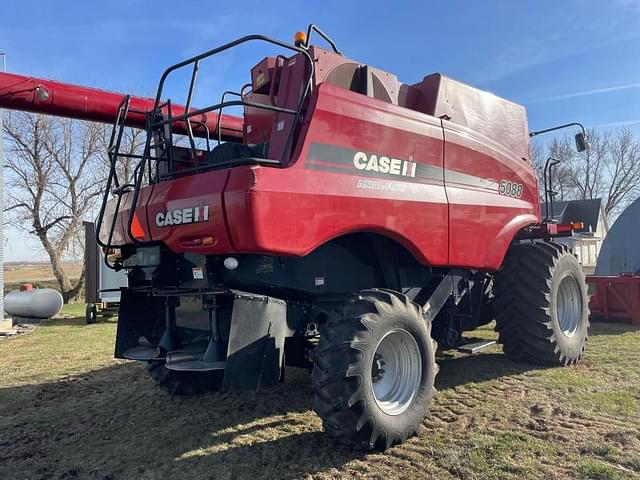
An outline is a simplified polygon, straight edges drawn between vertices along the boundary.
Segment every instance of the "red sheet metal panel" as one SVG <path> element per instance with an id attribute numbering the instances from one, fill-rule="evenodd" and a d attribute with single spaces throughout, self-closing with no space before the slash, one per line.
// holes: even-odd
<path id="1" fill-rule="evenodd" d="M 530 160 L 530 154 L 528 128 L 526 112 L 523 106 L 497 96 L 490 92 L 479 89 L 437 73 L 426 76 L 421 82 L 410 87 L 420 91 L 422 100 L 421 105 L 416 105 L 419 110 L 439 118 L 445 118 L 453 124 L 468 128 L 474 133 L 500 145 L 508 154 L 522 160 Z"/>
<path id="2" fill-rule="evenodd" d="M 634 275 L 629 273 L 616 276 L 587 276 L 587 282 L 595 287 L 596 290 L 590 301 L 591 316 L 600 317 L 606 320 L 623 319 L 627 319 L 631 321 L 632 325 L 640 327 L 640 276 Z"/>

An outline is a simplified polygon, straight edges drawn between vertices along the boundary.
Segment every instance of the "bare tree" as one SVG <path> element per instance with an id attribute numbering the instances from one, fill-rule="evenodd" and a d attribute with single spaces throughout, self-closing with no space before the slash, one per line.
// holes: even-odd
<path id="1" fill-rule="evenodd" d="M 593 130 L 588 135 L 590 146 L 586 151 L 580 154 L 571 149 L 571 143 L 566 137 L 562 143 L 572 152 L 567 163 L 571 185 L 573 189 L 573 197 L 577 199 L 586 199 L 601 198 L 604 194 L 605 185 L 611 181 L 606 174 L 606 166 L 609 161 L 609 156 L 612 145 L 611 138 L 611 134 L 608 132 L 601 134 Z"/>
<path id="2" fill-rule="evenodd" d="M 610 215 L 618 213 L 640 194 L 640 139 L 636 138 L 630 130 L 624 129 L 614 133 L 591 130 L 587 135 L 591 148 L 581 153 L 576 152 L 571 138 L 555 139 L 544 147 L 537 145 L 532 148 L 532 156 L 541 184 L 543 180 L 542 171 L 546 159 L 550 156 L 561 161 L 552 174 L 553 189 L 559 192 L 558 200 L 585 199 L 603 198 L 606 213 Z"/>
<path id="3" fill-rule="evenodd" d="M 607 175 L 611 180 L 608 185 L 606 195 L 607 202 L 605 206 L 606 212 L 618 212 L 637 197 L 640 195 L 640 139 L 636 139 L 630 130 L 626 129 L 621 131 L 614 137 L 609 154 L 610 160 L 607 164 Z"/>
<path id="4" fill-rule="evenodd" d="M 73 283 L 64 269 L 63 259 L 73 247 L 81 245 L 81 221 L 92 210 L 96 197 L 101 193 L 104 176 L 101 142 L 104 127 L 101 125 L 26 113 L 14 113 L 7 115 L 3 130 L 6 145 L 5 160 L 8 216 L 20 228 L 37 237 L 50 260 L 54 275 L 58 283 L 65 302 L 77 297 L 84 283 L 84 267 L 79 279 Z"/>

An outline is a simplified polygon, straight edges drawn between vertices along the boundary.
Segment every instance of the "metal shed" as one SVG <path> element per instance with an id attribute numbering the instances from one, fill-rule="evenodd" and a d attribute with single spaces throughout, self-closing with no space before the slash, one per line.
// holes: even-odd
<path id="1" fill-rule="evenodd" d="M 111 316 L 115 314 L 120 301 L 120 287 L 127 287 L 127 276 L 124 270 L 116 272 L 106 266 L 103 253 L 97 244 L 95 226 L 93 222 L 83 222 L 85 230 L 85 289 L 86 315 L 87 323 L 94 323 L 99 313 L 105 316 Z"/>

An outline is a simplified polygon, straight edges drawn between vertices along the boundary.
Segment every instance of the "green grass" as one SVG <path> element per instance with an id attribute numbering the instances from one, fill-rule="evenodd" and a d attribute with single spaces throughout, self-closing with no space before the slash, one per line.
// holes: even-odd
<path id="1" fill-rule="evenodd" d="M 579 462 L 578 467 L 579 478 L 587 480 L 622 480 L 627 477 L 623 476 L 619 470 L 599 460 L 586 459 Z"/>
<path id="2" fill-rule="evenodd" d="M 562 391 L 564 396 L 574 409 L 586 413 L 597 413 L 625 417 L 640 417 L 640 358 L 638 342 L 638 330 L 622 324 L 612 324 L 606 325 L 595 323 L 592 327 L 592 335 L 589 340 L 586 355 L 582 364 L 570 368 L 541 370 L 534 375 L 534 381 L 554 391 Z"/>
<path id="3" fill-rule="evenodd" d="M 556 454 L 554 445 L 523 432 L 506 431 L 494 434 L 477 434 L 470 431 L 467 438 L 458 446 L 452 448 L 445 439 L 433 445 L 437 447 L 434 452 L 437 465 L 458 477 L 473 478 L 481 471 L 483 479 L 515 479 L 524 478 L 535 475 L 540 458 L 551 457 Z"/>
<path id="4" fill-rule="evenodd" d="M 73 317 L 81 317 L 85 315 L 85 303 L 72 303 L 64 305 L 62 309 L 61 314 Z"/>
<path id="5" fill-rule="evenodd" d="M 441 370 L 436 382 L 439 390 L 419 436 L 384 453 L 358 453 L 342 448 L 322 432 L 322 424 L 312 409 L 312 393 L 307 372 L 291 369 L 284 384 L 259 392 L 209 394 L 190 398 L 172 397 L 157 388 L 140 364 L 112 359 L 116 320 L 89 325 L 84 324 L 84 305 L 66 305 L 61 318 L 48 321 L 27 335 L 0 341 L 0 479 L 95 478 L 102 479 L 209 478 L 304 478 L 323 479 L 344 478 L 579 479 L 627 479 L 640 478 L 640 331 L 627 326 L 594 324 L 583 364 L 574 367 L 542 369 L 507 359 L 496 346 L 474 356 L 444 353 L 438 360 Z M 473 336 L 495 338 L 491 328 L 483 328 Z"/>
<path id="6" fill-rule="evenodd" d="M 63 310 L 73 310 L 82 307 L 83 317 L 54 319 L 45 321 L 33 332 L 22 337 L 3 340 L 0 344 L 0 370 L 3 374 L 0 380 L 0 386 L 5 386 L 9 381 L 13 385 L 32 385 L 80 374 L 112 365 L 116 362 L 112 357 L 115 323 L 99 323 L 92 325 L 84 325 L 84 305 L 67 305 Z"/>

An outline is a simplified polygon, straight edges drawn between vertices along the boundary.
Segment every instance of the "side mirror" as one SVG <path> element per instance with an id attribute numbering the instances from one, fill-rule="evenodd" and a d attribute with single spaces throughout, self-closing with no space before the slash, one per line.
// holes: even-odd
<path id="1" fill-rule="evenodd" d="M 582 132 L 575 134 L 575 142 L 576 148 L 578 152 L 583 152 L 588 149 L 589 149 L 589 144 L 588 144 L 584 134 Z"/>

